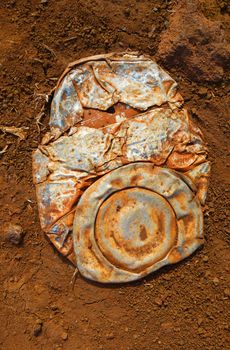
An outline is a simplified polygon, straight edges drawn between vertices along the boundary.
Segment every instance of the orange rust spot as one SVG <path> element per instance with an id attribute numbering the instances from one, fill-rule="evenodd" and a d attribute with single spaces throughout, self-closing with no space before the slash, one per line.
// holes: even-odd
<path id="1" fill-rule="evenodd" d="M 178 192 L 175 196 L 178 202 L 179 202 L 182 209 L 182 210 L 186 211 L 187 207 L 187 200 L 186 195 L 185 193 L 180 191 L 181 192 Z"/>
<path id="2" fill-rule="evenodd" d="M 140 181 L 144 178 L 140 175 L 135 175 L 131 178 L 130 183 L 133 187 L 134 186 Z"/>
<path id="3" fill-rule="evenodd" d="M 160 212 L 158 222 L 158 228 L 160 233 L 166 232 L 165 231 L 165 216 L 163 212 Z"/>
<path id="4" fill-rule="evenodd" d="M 130 162 L 127 157 L 123 154 L 120 158 L 121 161 L 123 165 L 129 164 Z M 121 148 L 124 149 L 124 154 L 126 152 L 125 149 L 126 147 Z"/>
<path id="5" fill-rule="evenodd" d="M 95 271 L 98 270 L 99 270 L 100 274 L 100 278 L 105 281 L 109 279 L 112 271 L 113 270 L 109 267 L 104 265 L 104 264 L 98 257 L 95 253 L 93 249 L 90 250 L 91 256 L 94 259 Z"/>
<path id="6" fill-rule="evenodd" d="M 66 94 L 66 92 L 64 90 L 62 97 L 63 101 L 65 101 L 67 97 Z"/>
<path id="7" fill-rule="evenodd" d="M 168 93 L 173 83 L 173 81 L 171 80 L 167 80 L 169 81 L 166 80 L 164 81 L 162 82 L 164 83 L 162 83 L 166 92 L 166 95 Z"/>
<path id="8" fill-rule="evenodd" d="M 118 179 L 111 180 L 111 185 L 115 187 L 120 187 L 118 188 L 123 187 L 123 183 L 121 179 L 117 178 Z"/>
<path id="9" fill-rule="evenodd" d="M 68 212 L 72 207 L 72 206 L 75 201 L 75 197 L 74 199 L 72 198 L 67 198 L 62 201 L 62 206 L 66 208 L 67 210 L 68 208 Z"/>
<path id="10" fill-rule="evenodd" d="M 175 263 L 181 260 L 182 259 L 182 255 L 179 251 L 177 247 L 175 248 L 174 248 L 172 252 L 170 254 L 170 263 Z"/>
<path id="11" fill-rule="evenodd" d="M 82 213 L 84 210 L 85 209 L 81 206 L 77 206 L 77 213 L 78 215 L 82 214 Z"/>
<path id="12" fill-rule="evenodd" d="M 141 241 L 146 240 L 147 236 L 147 232 L 145 227 L 146 226 L 140 225 L 140 239 L 143 240 Z"/>
<path id="13" fill-rule="evenodd" d="M 83 238 L 84 236 L 85 244 L 89 247 L 87 248 L 91 249 L 92 245 L 90 238 L 90 227 L 86 227 L 84 231 L 84 233 Z"/>
<path id="14" fill-rule="evenodd" d="M 119 204 L 116 209 L 117 213 L 118 212 L 121 210 L 121 206 Z"/>
<path id="15" fill-rule="evenodd" d="M 186 239 L 188 239 L 188 237 L 193 235 L 194 229 L 194 216 L 191 214 L 188 215 L 183 218 L 184 226 L 186 229 Z"/>

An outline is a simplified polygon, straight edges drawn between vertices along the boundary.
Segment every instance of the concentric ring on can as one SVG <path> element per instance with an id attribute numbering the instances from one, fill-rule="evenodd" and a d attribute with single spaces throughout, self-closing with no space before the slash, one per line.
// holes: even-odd
<path id="1" fill-rule="evenodd" d="M 202 236 L 202 218 L 200 204 L 183 178 L 175 171 L 166 168 L 154 167 L 152 163 L 142 162 L 137 162 L 118 168 L 102 177 L 87 189 L 82 196 L 77 206 L 73 228 L 74 248 L 77 259 L 77 266 L 82 275 L 93 280 L 107 283 L 112 282 L 118 283 L 131 281 L 141 278 L 165 265 L 181 260 L 180 251 L 184 254 L 189 255 L 198 247 L 196 243 L 186 250 L 187 243 Z M 181 249 L 183 245 L 185 249 Z"/>
<path id="2" fill-rule="evenodd" d="M 95 226 L 95 236 L 98 246 L 102 253 L 110 263 L 117 267 L 128 271 L 139 272 L 165 257 L 173 245 L 177 236 L 177 225 L 174 211 L 167 201 L 163 197 L 156 193 L 147 189 L 138 187 L 133 187 L 116 192 L 103 202 L 98 211 Z"/>

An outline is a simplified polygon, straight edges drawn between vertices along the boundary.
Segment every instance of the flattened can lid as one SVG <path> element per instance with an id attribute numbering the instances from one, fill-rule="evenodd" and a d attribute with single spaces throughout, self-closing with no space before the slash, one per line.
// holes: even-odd
<path id="1" fill-rule="evenodd" d="M 150 163 L 144 162 L 142 163 L 133 163 L 114 170 L 99 179 L 84 192 L 76 208 L 73 231 L 74 239 L 74 246 L 78 268 L 82 275 L 90 279 L 107 283 L 111 282 L 117 283 L 135 280 L 144 276 L 164 265 L 178 261 L 184 253 L 178 246 L 189 239 L 196 241 L 189 253 L 201 244 L 202 228 L 202 213 L 200 205 L 188 185 L 175 171 L 154 166 Z"/>

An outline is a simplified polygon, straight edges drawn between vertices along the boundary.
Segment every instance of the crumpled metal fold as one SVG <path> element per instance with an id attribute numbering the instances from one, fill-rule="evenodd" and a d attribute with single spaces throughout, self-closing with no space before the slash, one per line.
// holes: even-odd
<path id="1" fill-rule="evenodd" d="M 101 282 L 126 282 L 140 278 L 165 265 L 176 262 L 189 255 L 203 243 L 202 208 L 205 201 L 210 170 L 210 165 L 207 159 L 207 149 L 200 129 L 193 124 L 188 112 L 183 106 L 183 100 L 177 89 L 177 83 L 150 58 L 136 53 L 113 53 L 91 57 L 71 63 L 61 77 L 54 91 L 50 114 L 50 129 L 33 155 L 33 176 L 36 189 L 41 226 L 57 249 L 77 266 L 83 276 Z M 114 219 L 114 230 L 109 225 Z M 115 207 L 121 208 L 116 213 Z"/>

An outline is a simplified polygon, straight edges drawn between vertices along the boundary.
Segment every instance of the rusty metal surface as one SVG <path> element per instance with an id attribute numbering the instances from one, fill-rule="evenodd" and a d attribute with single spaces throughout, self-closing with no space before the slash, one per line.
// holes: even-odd
<path id="1" fill-rule="evenodd" d="M 174 170 L 157 167 L 150 163 L 140 162 L 127 165 L 112 171 L 98 180 L 87 189 L 82 196 L 76 209 L 73 233 L 74 233 L 74 245 L 79 271 L 85 276 L 90 279 L 102 282 L 125 282 L 135 280 L 144 276 L 164 265 L 176 262 L 189 255 L 203 242 L 202 235 L 203 224 L 201 205 L 189 187 Z"/>
<path id="2" fill-rule="evenodd" d="M 100 55 L 80 60 L 70 64 L 58 82 L 51 105 L 50 124 L 51 131 L 47 133 L 38 149 L 33 153 L 33 176 L 36 189 L 41 226 L 58 250 L 76 264 L 84 276 L 103 282 L 121 282 L 139 278 L 164 265 L 178 261 L 189 255 L 202 243 L 202 213 L 200 205 L 205 203 L 210 167 L 207 157 L 207 151 L 201 131 L 192 123 L 187 110 L 182 108 L 183 99 L 177 91 L 175 81 L 153 61 L 147 57 L 132 53 Z M 120 220 L 115 235 L 117 237 L 125 232 L 122 214 L 131 221 L 133 213 L 125 203 L 130 198 L 131 203 L 146 202 L 146 205 L 136 204 L 136 213 L 146 210 L 146 221 L 142 225 L 149 238 L 148 246 L 151 251 L 148 256 L 129 257 L 113 247 L 107 252 L 106 230 L 110 216 L 115 220 Z M 105 276 L 94 266 L 85 264 L 86 256 L 90 255 L 89 248 L 83 249 L 84 235 L 79 223 L 84 226 L 84 216 L 79 209 L 80 203 L 85 203 L 82 213 L 92 212 L 93 206 L 87 197 L 92 199 L 95 209 L 101 202 L 101 211 L 95 211 L 91 219 L 96 220 L 94 224 L 87 219 L 92 231 L 96 227 L 96 232 L 103 240 L 99 250 L 103 257 Z M 118 199 L 120 189 L 110 197 L 111 203 L 98 197 L 98 189 L 104 182 L 108 184 L 115 177 L 122 189 L 122 198 Z M 128 192 L 126 188 L 133 187 L 124 179 L 127 169 L 131 172 L 145 172 L 147 185 L 140 191 L 140 184 Z M 150 227 L 155 225 L 153 220 L 165 222 L 160 244 L 156 243 L 150 233 Z M 133 230 L 135 238 L 124 246 L 131 251 L 134 246 L 138 249 L 145 245 L 142 240 L 138 241 L 138 228 Z M 123 210 L 116 218 L 113 205 L 117 200 L 121 200 Z M 186 209 L 185 221 L 177 218 L 176 210 L 181 210 L 180 201 Z M 163 188 L 154 188 L 147 178 L 156 178 Z M 169 199 L 166 194 L 170 181 L 175 189 L 173 196 Z M 154 207 L 162 208 L 158 214 L 154 214 Z M 73 222 L 75 216 L 74 237 L 75 243 L 73 247 Z M 80 234 L 80 242 L 75 238 Z M 110 266 L 114 262 L 115 270 Z M 139 272 L 133 272 L 136 267 Z M 188 233 L 181 233 L 184 229 Z"/>
<path id="3" fill-rule="evenodd" d="M 63 132 L 80 121 L 84 121 L 84 108 L 90 108 L 102 110 L 106 110 L 110 107 L 119 102 L 124 103 L 132 107 L 143 111 L 153 106 L 160 106 L 165 103 L 169 103 L 171 108 L 179 107 L 183 101 L 182 97 L 177 91 L 177 83 L 151 59 L 141 55 L 137 56 L 133 54 L 129 53 L 122 54 L 114 53 L 115 54 L 101 55 L 97 61 L 92 57 L 78 61 L 71 65 L 74 69 L 67 70 L 66 74 L 60 80 L 54 94 L 51 107 L 50 122 L 51 130 L 55 136 L 59 131 Z"/>

